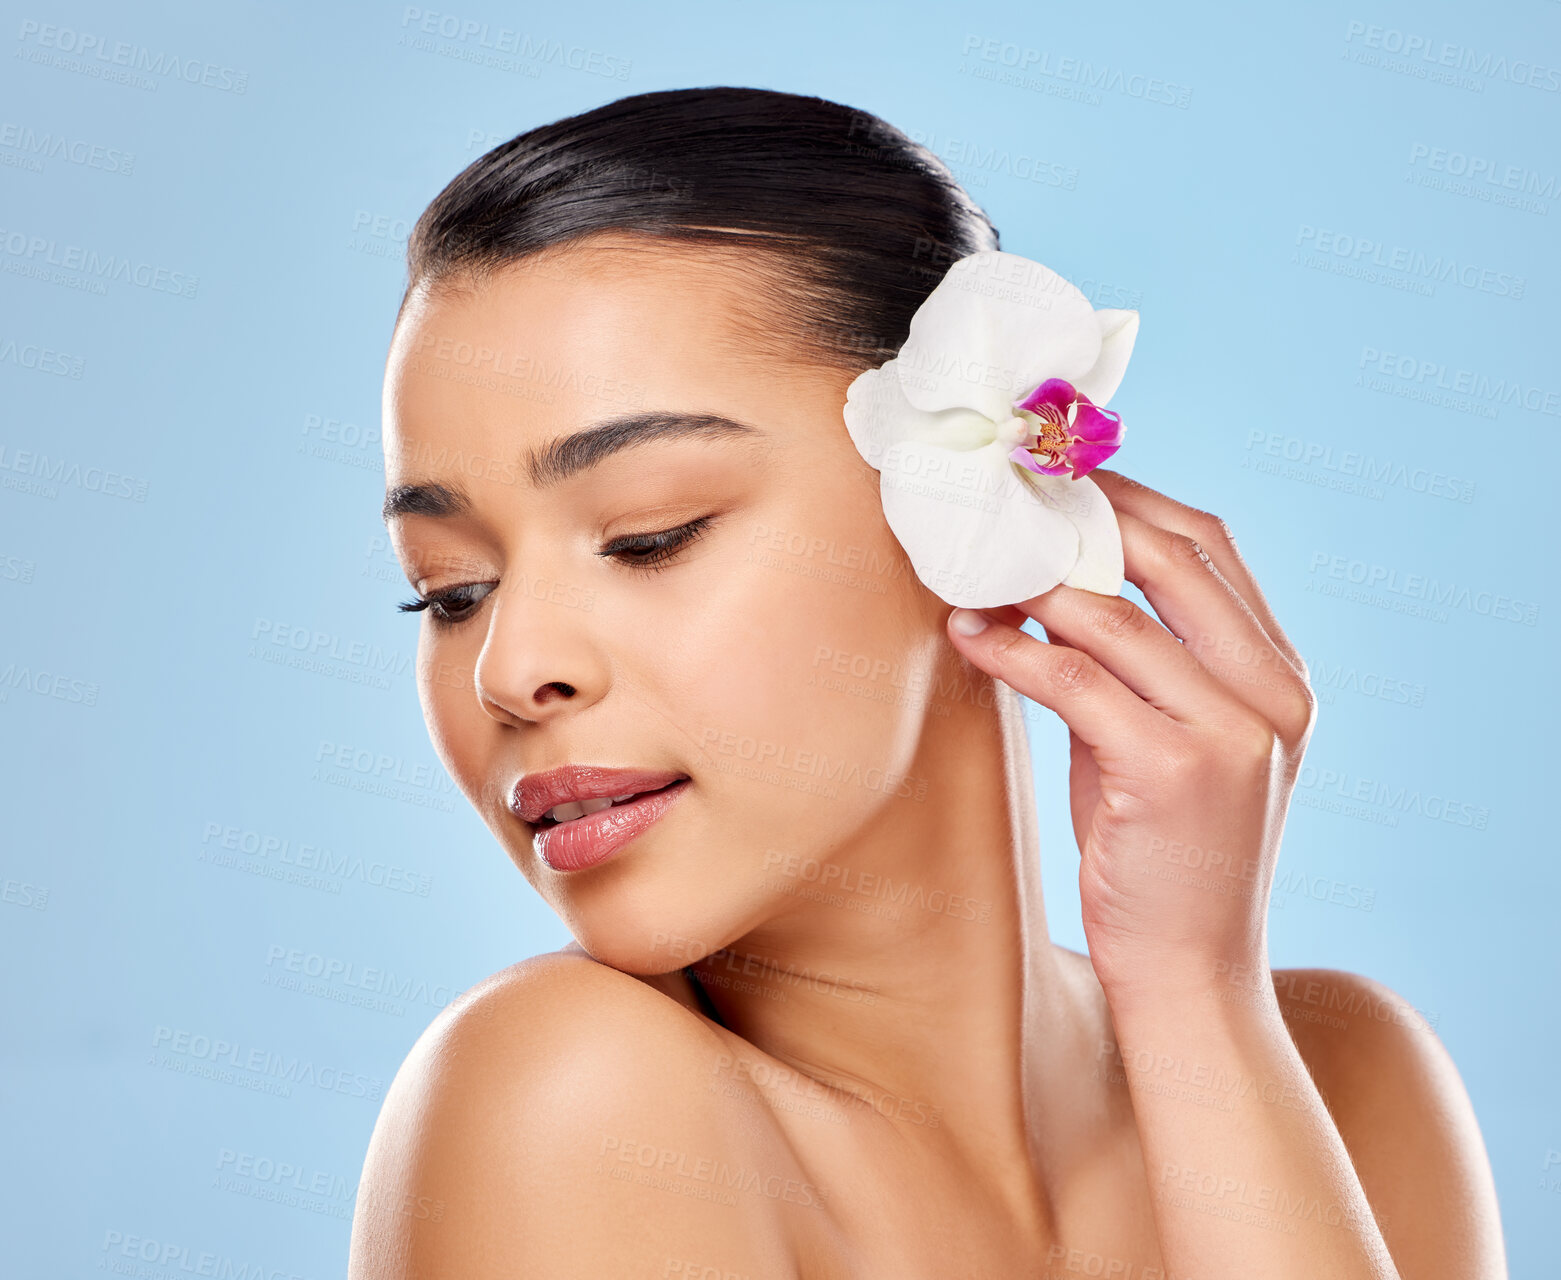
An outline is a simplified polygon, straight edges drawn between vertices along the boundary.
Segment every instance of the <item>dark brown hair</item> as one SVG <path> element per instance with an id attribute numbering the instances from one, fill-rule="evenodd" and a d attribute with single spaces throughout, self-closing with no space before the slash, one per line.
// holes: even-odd
<path id="1" fill-rule="evenodd" d="M 786 333 L 827 363 L 854 369 L 883 363 L 904 343 L 912 315 L 955 259 L 1000 245 L 995 227 L 934 154 L 876 116 L 822 98 L 744 87 L 709 87 L 639 93 L 527 131 L 483 154 L 445 187 L 419 218 L 409 240 L 407 300 L 415 290 L 475 284 L 530 255 L 609 230 L 663 238 L 741 254 Z"/>

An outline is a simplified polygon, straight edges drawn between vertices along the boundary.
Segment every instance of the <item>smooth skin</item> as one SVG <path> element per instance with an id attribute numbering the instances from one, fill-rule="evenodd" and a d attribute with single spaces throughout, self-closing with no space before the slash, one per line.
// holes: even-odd
<path id="1" fill-rule="evenodd" d="M 595 236 L 464 289 L 413 298 L 392 340 L 385 394 L 387 484 L 461 487 L 460 513 L 396 515 L 390 532 L 411 584 L 426 596 L 467 588 L 458 622 L 421 621 L 418 688 L 435 749 L 503 848 L 577 941 L 498 972 L 451 1004 L 417 1041 L 387 1095 L 365 1162 L 349 1262 L 353 1279 L 678 1276 L 688 1280 L 926 1280 L 968 1277 L 1494 1280 L 1506 1274 L 1492 1177 L 1471 1106 L 1447 1052 L 1409 1003 L 1366 977 L 1326 970 L 1268 970 L 1264 924 L 1285 812 L 1316 712 L 1304 669 L 1219 520 L 1109 471 L 1094 472 L 1120 515 L 1127 573 L 1155 610 L 1066 586 L 986 617 L 976 635 L 917 581 L 883 519 L 875 475 L 851 445 L 839 413 L 853 372 L 776 348 L 749 260 L 625 236 Z M 691 779 L 671 813 L 610 863 L 572 874 L 549 869 L 503 800 L 521 774 L 569 763 L 671 768 Z M 1041 896 L 1036 815 L 1022 697 L 1061 719 L 1072 739 L 1070 793 L 1089 957 L 1050 943 Z M 725 416 L 755 433 L 664 436 L 631 444 L 562 481 L 515 461 L 633 409 Z M 708 517 L 698 537 L 650 568 L 622 540 Z"/>

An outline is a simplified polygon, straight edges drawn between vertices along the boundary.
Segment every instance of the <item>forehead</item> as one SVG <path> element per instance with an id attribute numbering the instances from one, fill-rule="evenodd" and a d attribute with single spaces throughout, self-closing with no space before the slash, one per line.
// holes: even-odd
<path id="1" fill-rule="evenodd" d="M 387 438 L 439 435 L 458 423 L 465 433 L 502 430 L 513 443 L 574 430 L 636 409 L 741 402 L 777 370 L 776 328 L 752 261 L 642 237 L 594 238 L 590 244 L 542 252 L 500 269 L 478 283 L 460 282 L 412 297 L 397 329 L 387 365 L 384 413 Z"/>

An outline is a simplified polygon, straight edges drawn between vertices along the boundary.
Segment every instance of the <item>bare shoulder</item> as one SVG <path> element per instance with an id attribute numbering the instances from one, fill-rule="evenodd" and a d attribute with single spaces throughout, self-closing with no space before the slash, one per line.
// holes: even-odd
<path id="1" fill-rule="evenodd" d="M 744 1104 L 715 1085 L 725 1047 L 714 1029 L 662 991 L 575 950 L 540 955 L 500 971 L 450 1004 L 416 1042 L 387 1093 L 367 1154 L 354 1218 L 349 1269 L 351 1280 L 400 1280 L 426 1276 L 488 1277 L 645 1274 L 701 1274 L 701 1268 L 779 1276 L 795 1274 L 779 1200 L 752 1192 L 745 1170 L 783 1171 L 788 1156 L 778 1132 L 737 1113 Z"/>
<path id="2" fill-rule="evenodd" d="M 1274 971 L 1275 991 L 1292 1038 L 1339 1130 L 1401 1274 L 1503 1277 L 1506 1273 L 1494 1181 L 1475 1113 L 1454 1062 L 1427 1017 L 1386 985 L 1359 974 L 1327 969 L 1287 969 Z"/>

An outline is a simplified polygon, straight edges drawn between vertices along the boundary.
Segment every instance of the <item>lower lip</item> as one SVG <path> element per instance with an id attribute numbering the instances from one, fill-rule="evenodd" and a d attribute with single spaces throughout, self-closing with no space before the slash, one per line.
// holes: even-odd
<path id="1" fill-rule="evenodd" d="M 534 840 L 535 852 L 555 871 L 577 871 L 601 864 L 622 850 L 662 817 L 676 802 L 689 784 L 686 779 L 659 790 L 645 794 L 631 801 L 559 824 L 552 824 L 538 828 Z"/>

